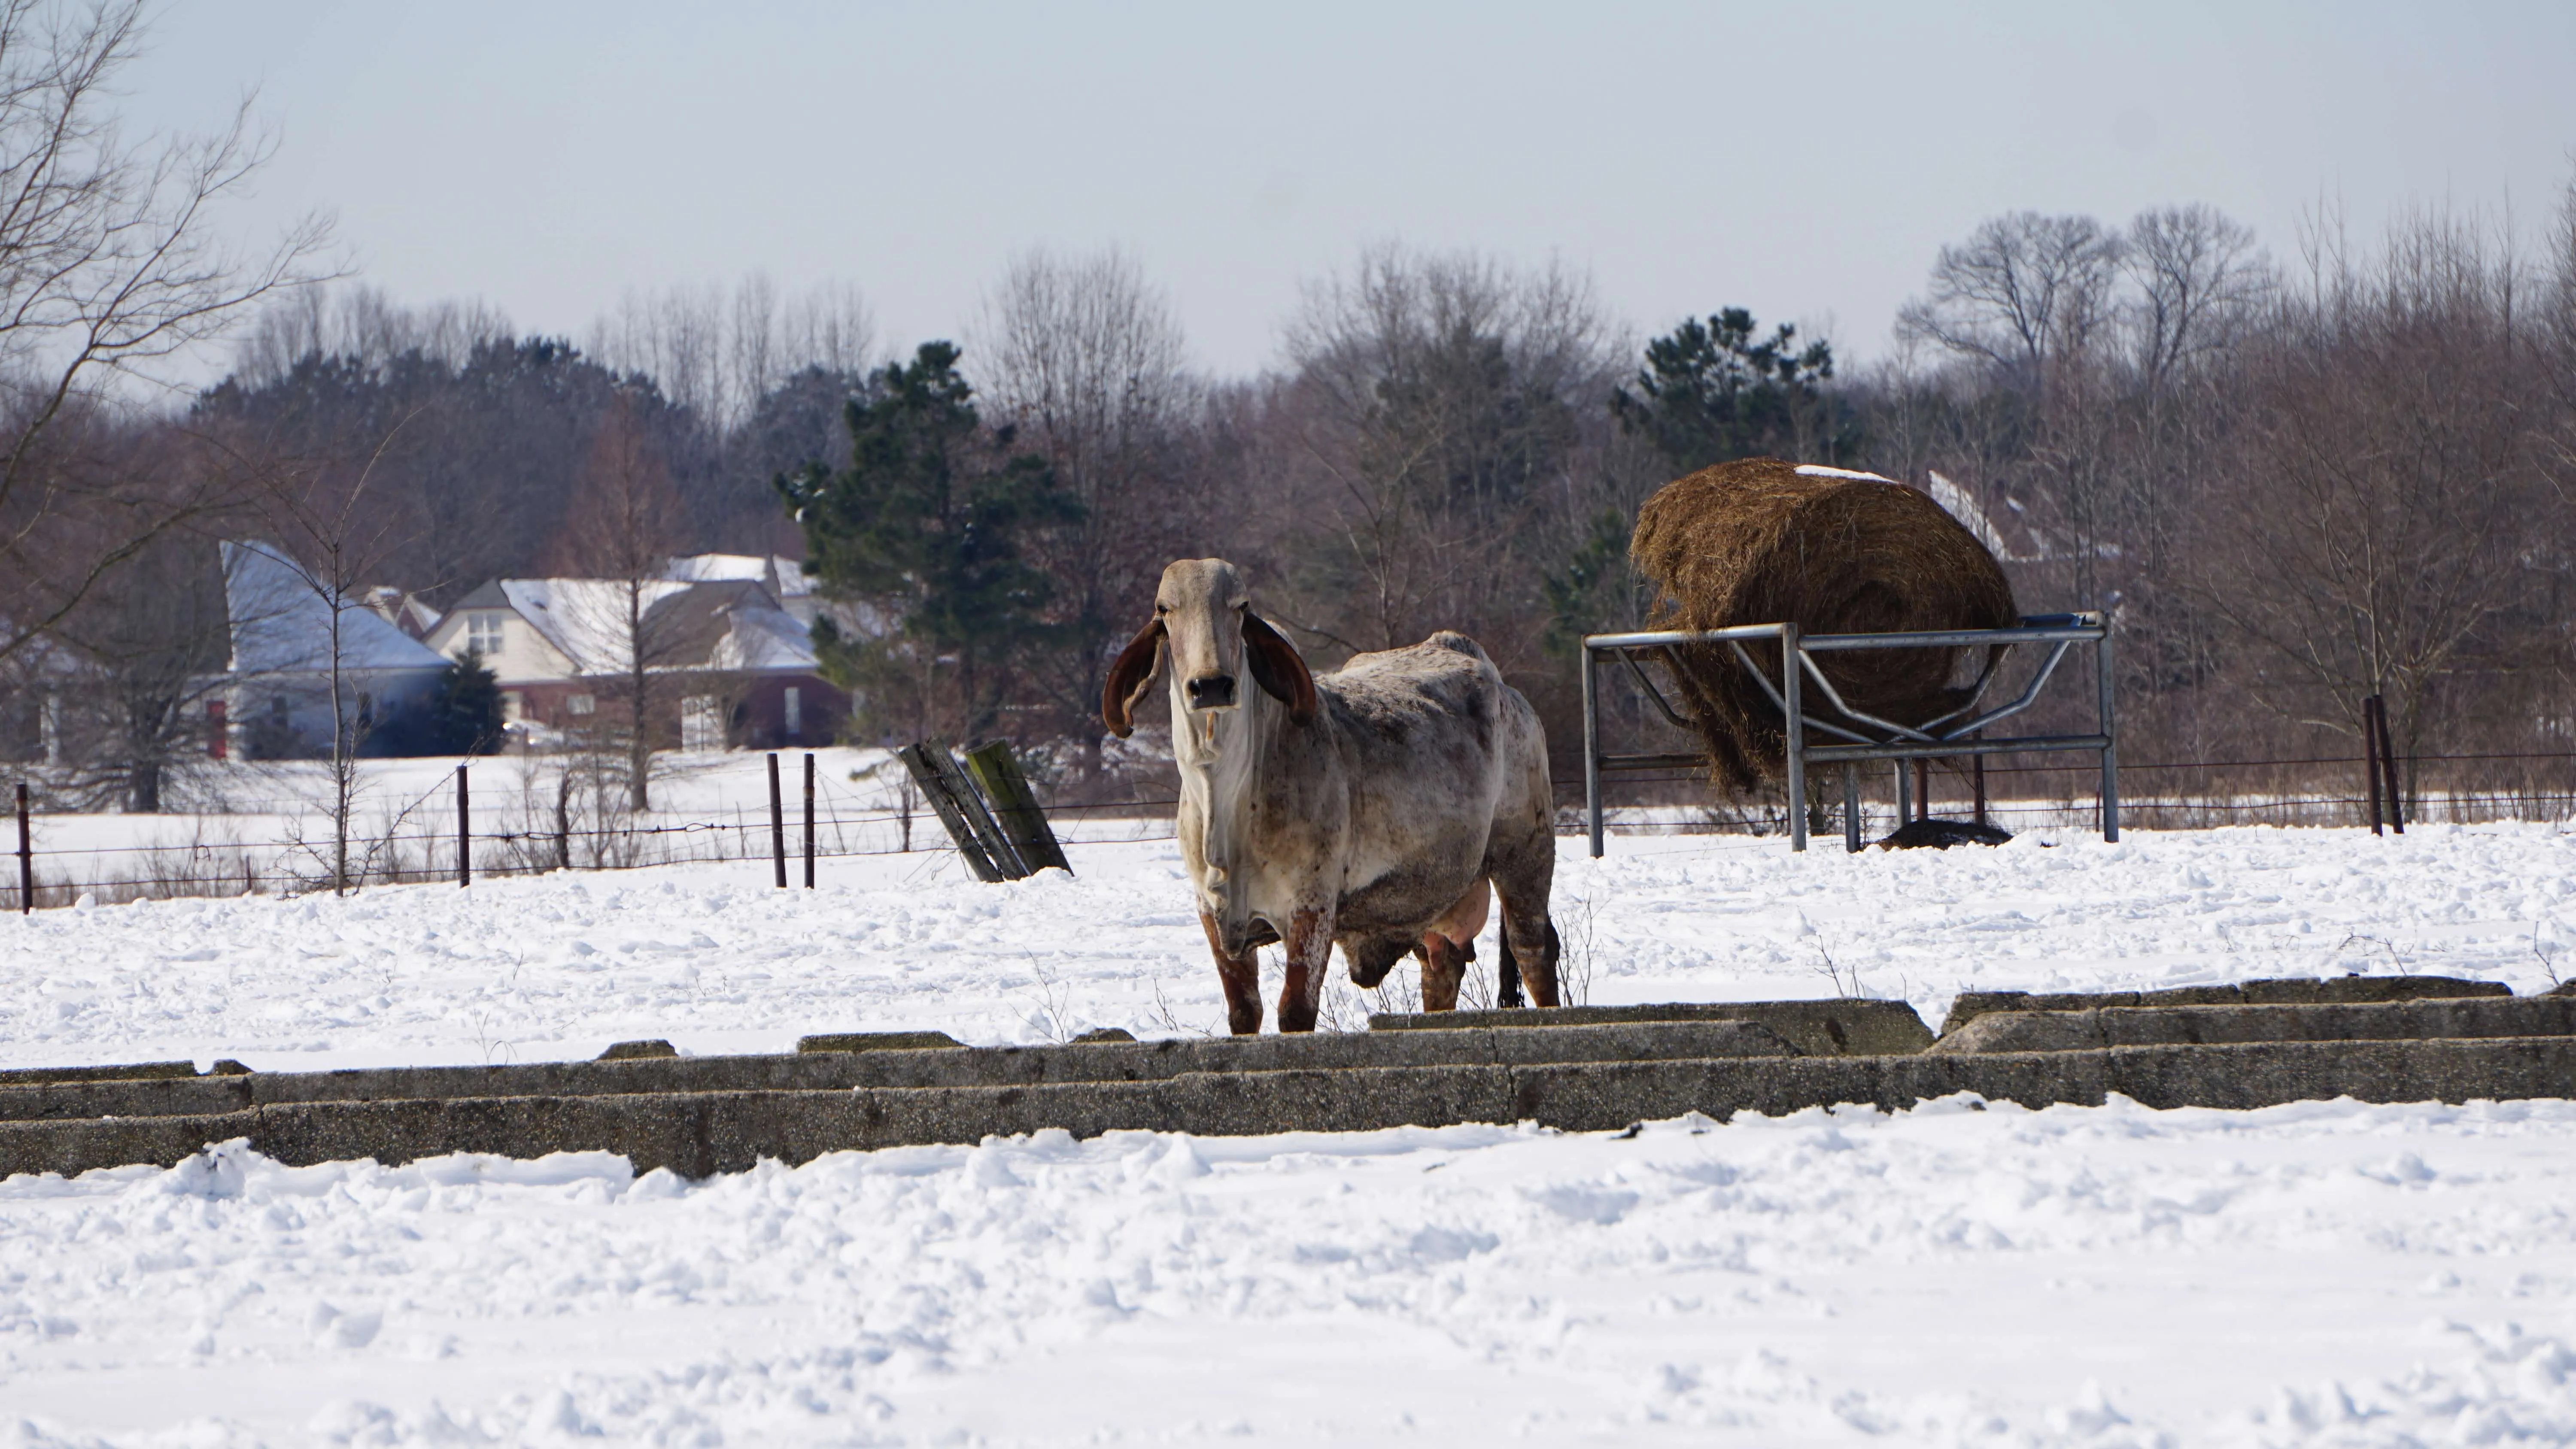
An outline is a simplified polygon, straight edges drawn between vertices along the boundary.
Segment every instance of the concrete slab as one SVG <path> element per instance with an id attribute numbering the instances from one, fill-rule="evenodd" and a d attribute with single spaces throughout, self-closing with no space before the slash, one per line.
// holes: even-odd
<path id="1" fill-rule="evenodd" d="M 0 1086 L 44 1083 L 195 1078 L 200 1075 L 192 1060 L 91 1066 L 32 1068 L 0 1070 Z"/>
<path id="2" fill-rule="evenodd" d="M 1891 1109 L 1964 1091 L 2034 1107 L 2058 1103 L 2098 1104 L 2114 1092 L 2153 1107 L 2247 1108 L 2345 1096 L 2378 1103 L 2576 1096 L 2576 1039 L 2537 1038 L 2158 1046 L 2047 1053 L 1874 1055 L 1182 1074 L 1161 1080 L 943 1089 L 884 1089 L 306 1102 L 195 1116 L 0 1123 L 0 1175 L 180 1161 L 209 1144 L 240 1138 L 278 1160 L 299 1164 L 370 1157 L 390 1163 L 460 1151 L 534 1157 L 557 1151 L 606 1150 L 692 1177 L 747 1167 L 764 1157 L 798 1163 L 830 1151 L 945 1142 L 1058 1128 L 1084 1138 L 1122 1129 L 1229 1135 L 1523 1121 L 1578 1132 L 1698 1112 L 1721 1120 L 1743 1109 L 1772 1114 L 1857 1103 Z"/>
<path id="3" fill-rule="evenodd" d="M 1934 1036 L 1905 1002 L 1858 998 L 1774 1002 L 1680 1003 L 1372 1015 L 1371 1033 L 1476 1028 L 1526 1029 L 1561 1026 L 1742 1020 L 1767 1026 L 1809 1056 L 1911 1054 L 1929 1045 Z"/>
<path id="4" fill-rule="evenodd" d="M 796 1048 L 801 1053 L 850 1053 L 887 1050 L 950 1049 L 961 1048 L 965 1045 L 942 1031 L 914 1031 L 818 1034 L 801 1037 Z"/>
<path id="5" fill-rule="evenodd" d="M 2424 1040 L 2576 1035 L 2576 997 L 2466 997 L 2356 1004 L 2145 1007 L 2115 1007 L 2083 1011 L 2010 1011 L 1985 1013 L 1940 1039 L 1928 1050 L 1941 1054 L 2077 1050 L 2161 1044 L 2285 1041 Z"/>
<path id="6" fill-rule="evenodd" d="M 1674 1023 L 1621 1023 L 1498 1032 L 1490 1029 L 1300 1035 L 1086 1044 L 1054 1047 L 902 1050 L 711 1058 L 644 1058 L 477 1067 L 368 1069 L 177 1080 L 39 1084 L 0 1088 L 0 1121 L 215 1114 L 303 1102 L 839 1090 L 997 1087 L 1072 1082 L 1161 1080 L 1195 1072 L 1233 1073 L 1463 1065 L 1796 1055 L 1797 1049 L 1762 1023 L 1724 1020 Z"/>
<path id="7" fill-rule="evenodd" d="M 2130 992 L 2098 993 L 2037 993 L 2013 991 L 1969 991 L 1957 995 L 1941 1029 L 1945 1035 L 1992 1011 L 2069 1011 L 2119 1007 L 2264 1005 L 2363 1003 L 2429 998 L 2510 996 L 2510 988 L 2501 983 L 2435 976 L 2346 977 L 2321 979 L 2285 978 Z"/>

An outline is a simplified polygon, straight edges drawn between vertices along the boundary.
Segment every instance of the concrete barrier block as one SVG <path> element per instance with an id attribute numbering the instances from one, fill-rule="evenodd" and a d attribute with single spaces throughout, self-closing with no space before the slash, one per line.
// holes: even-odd
<path id="1" fill-rule="evenodd" d="M 2576 1097 L 2576 1037 L 2163 1045 L 2037 1053 L 1862 1055 L 1184 1073 L 1163 1079 L 934 1089 L 890 1088 L 286 1103 L 211 1115 L 0 1122 L 0 1175 L 181 1161 L 210 1143 L 245 1137 L 254 1149 L 291 1165 L 368 1158 L 389 1164 L 461 1151 L 533 1158 L 560 1151 L 607 1151 L 693 1177 L 743 1168 L 765 1157 L 798 1163 L 830 1151 L 975 1140 L 1058 1127 L 1083 1138 L 1118 1130 L 1182 1131 L 1211 1136 L 1529 1121 L 1565 1130 L 1602 1130 L 1696 1111 L 1721 1120 L 1743 1109 L 1779 1115 L 1819 1106 L 1866 1103 L 1890 1110 L 1964 1091 L 2030 1106 L 2100 1103 L 2115 1092 L 2153 1107 L 2248 1108 L 2346 1096 L 2372 1102 Z"/>
<path id="2" fill-rule="evenodd" d="M 2351 976 L 2320 979 L 2288 978 L 2114 993 L 2037 993 L 2014 991 L 1963 991 L 1954 1000 L 1941 1030 L 1946 1035 L 1989 1011 L 2072 1011 L 2120 1007 L 2367 1003 L 2426 998 L 2508 996 L 2511 988 L 2499 983 L 2447 977 L 2410 975 L 2382 977 Z"/>
<path id="3" fill-rule="evenodd" d="M 0 1087 L 61 1082 L 156 1080 L 195 1078 L 200 1075 L 192 1061 L 159 1062 L 86 1066 L 27 1068 L 0 1070 Z M 227 1065 L 238 1067 L 239 1063 L 217 1063 L 218 1073 Z"/>
<path id="4" fill-rule="evenodd" d="M 1195 1072 L 1230 1073 L 1796 1054 L 1796 1048 L 1759 1023 L 1723 1020 L 1522 1029 L 1328 1034 L 1106 1043 L 1056 1047 L 894 1049 L 710 1058 L 653 1057 L 472 1067 L 351 1069 L 321 1073 L 262 1073 L 245 1077 L 54 1084 L 0 1089 L 0 1121 L 105 1116 L 188 1116 L 305 1102 L 992 1087 L 1077 1082 L 1163 1080 Z"/>
<path id="5" fill-rule="evenodd" d="M 899 1031 L 893 1032 L 819 1034 L 801 1037 L 796 1048 L 800 1053 L 851 1053 L 886 1050 L 953 1049 L 964 1046 L 946 1033 L 934 1031 Z"/>
<path id="6" fill-rule="evenodd" d="M 1913 1054 L 1931 1043 L 1933 1036 L 1910 1006 L 1900 1001 L 1846 998 L 1777 1002 L 1687 1003 L 1372 1015 L 1371 1032 L 1484 1028 L 1514 1028 L 1735 1020 L 1755 1022 L 1778 1034 L 1808 1056 Z"/>
<path id="7" fill-rule="evenodd" d="M 123 1117 L 217 1115 L 246 1109 L 257 1103 L 246 1077 L 85 1081 L 0 1086 L 0 1122 Z"/>
<path id="8" fill-rule="evenodd" d="M 2427 1040 L 2576 1035 L 2576 998 L 2479 996 L 2354 1004 L 2145 1007 L 2115 1007 L 2084 1011 L 2014 1011 L 1985 1013 L 1944 1037 L 1929 1050 L 1942 1054 L 2074 1050 L 2143 1045 L 2285 1041 Z"/>

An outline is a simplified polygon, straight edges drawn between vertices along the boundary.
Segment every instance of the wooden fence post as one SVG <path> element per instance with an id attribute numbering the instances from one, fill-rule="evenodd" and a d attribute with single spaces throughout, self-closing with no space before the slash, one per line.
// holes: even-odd
<path id="1" fill-rule="evenodd" d="M 1028 871 L 1045 868 L 1071 868 L 1007 740 L 996 739 L 966 752 L 965 764 L 984 794 L 992 803 L 997 824 Z"/>
<path id="2" fill-rule="evenodd" d="M 461 889 L 471 885 L 470 836 L 470 801 L 469 766 L 460 764 L 457 771 L 457 815 L 458 883 Z"/>
<path id="3" fill-rule="evenodd" d="M 815 887 L 816 840 L 815 835 L 816 760 L 812 751 L 803 754 L 803 838 L 804 856 L 803 887 L 810 890 Z"/>
<path id="4" fill-rule="evenodd" d="M 773 751 L 766 755 L 769 792 L 770 822 L 772 827 L 775 888 L 785 889 L 788 885 L 782 800 L 778 753 Z"/>
<path id="5" fill-rule="evenodd" d="M 897 752 L 924 798 L 932 807 L 971 870 L 981 882 L 995 883 L 1025 874 L 985 812 L 980 799 L 944 749 L 916 741 Z"/>

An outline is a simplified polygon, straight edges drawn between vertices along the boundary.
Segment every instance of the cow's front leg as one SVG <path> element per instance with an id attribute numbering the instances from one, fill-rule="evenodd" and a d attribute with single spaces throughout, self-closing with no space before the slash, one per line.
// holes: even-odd
<path id="1" fill-rule="evenodd" d="M 1219 926 L 1211 914 L 1201 912 L 1202 924 L 1216 962 L 1227 1004 L 1229 1029 L 1235 1035 L 1257 1034 L 1260 1030 L 1263 1010 L 1258 988 L 1258 947 L 1247 947 L 1239 957 L 1227 953 Z"/>
<path id="2" fill-rule="evenodd" d="M 1293 911 L 1284 944 L 1286 960 L 1282 993 L 1278 1005 L 1278 1021 L 1281 1032 L 1311 1032 L 1315 1027 L 1331 948 L 1334 913 L 1329 907 L 1300 907 Z"/>

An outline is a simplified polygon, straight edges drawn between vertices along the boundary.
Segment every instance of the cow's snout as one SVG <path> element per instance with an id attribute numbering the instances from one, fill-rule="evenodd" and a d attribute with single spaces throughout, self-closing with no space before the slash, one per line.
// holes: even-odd
<path id="1" fill-rule="evenodd" d="M 1190 679 L 1185 686 L 1189 707 L 1198 710 L 1231 708 L 1237 704 L 1237 683 L 1234 675 L 1212 674 Z"/>

